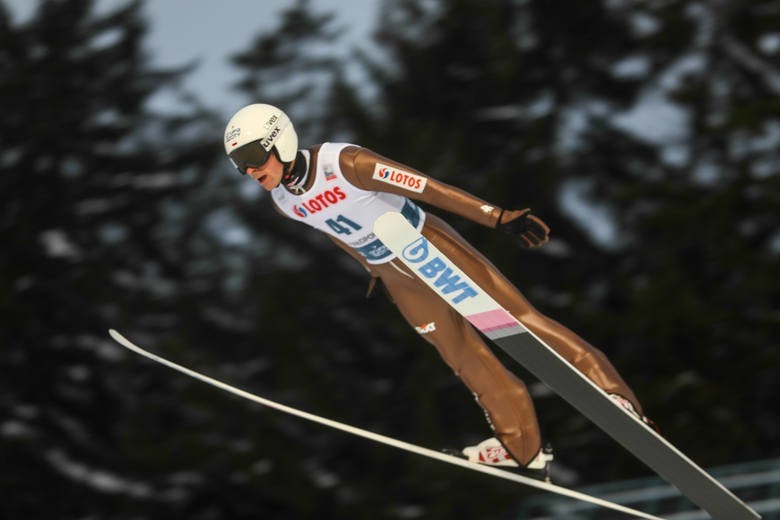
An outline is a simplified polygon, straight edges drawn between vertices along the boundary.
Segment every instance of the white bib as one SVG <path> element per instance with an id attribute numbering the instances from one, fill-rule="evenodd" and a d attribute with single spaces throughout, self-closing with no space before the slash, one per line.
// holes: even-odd
<path id="1" fill-rule="evenodd" d="M 389 211 L 400 212 L 418 231 L 422 229 L 426 214 L 410 200 L 402 196 L 383 192 L 367 191 L 357 188 L 344 178 L 339 165 L 339 156 L 342 149 L 350 145 L 346 143 L 325 143 L 320 148 L 315 169 L 309 173 L 315 177 L 311 188 L 300 196 L 290 193 L 282 184 L 270 192 L 272 198 L 281 211 L 290 218 L 301 222 L 330 235 L 358 251 L 370 264 L 382 264 L 396 257 L 373 233 L 373 224 L 378 217 Z"/>

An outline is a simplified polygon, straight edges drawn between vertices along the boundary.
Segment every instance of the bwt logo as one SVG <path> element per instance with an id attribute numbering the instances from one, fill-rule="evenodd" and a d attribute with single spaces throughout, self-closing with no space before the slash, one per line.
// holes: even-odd
<path id="1" fill-rule="evenodd" d="M 427 238 L 421 237 L 405 247 L 402 253 L 403 258 L 413 264 L 422 264 L 414 268 L 425 278 L 432 280 L 434 286 L 445 296 L 455 292 L 460 292 L 452 297 L 452 303 L 458 304 L 467 298 L 478 296 L 478 292 L 459 276 L 453 272 L 453 268 L 448 266 L 445 260 L 437 256 L 429 259 L 429 247 Z"/>

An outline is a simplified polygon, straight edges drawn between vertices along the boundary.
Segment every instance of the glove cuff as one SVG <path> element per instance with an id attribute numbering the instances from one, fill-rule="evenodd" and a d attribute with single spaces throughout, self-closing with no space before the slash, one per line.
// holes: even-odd
<path id="1" fill-rule="evenodd" d="M 502 222 L 501 222 L 504 212 L 505 214 L 505 209 L 503 208 L 501 209 L 496 222 L 495 229 L 499 229 L 502 225 Z"/>

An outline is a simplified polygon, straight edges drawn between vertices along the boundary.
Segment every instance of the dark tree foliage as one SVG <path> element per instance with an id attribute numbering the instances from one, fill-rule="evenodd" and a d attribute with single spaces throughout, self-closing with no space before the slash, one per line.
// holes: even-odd
<path id="1" fill-rule="evenodd" d="M 665 134 L 651 147 L 640 132 L 633 138 L 606 120 L 587 136 L 589 148 L 576 159 L 590 177 L 592 199 L 610 208 L 621 237 L 608 272 L 594 273 L 591 283 L 601 288 L 598 308 L 582 311 L 599 335 L 620 348 L 625 366 L 647 390 L 648 407 L 664 426 L 666 432 L 704 464 L 755 459 L 777 454 L 778 415 L 770 401 L 778 391 L 776 373 L 778 316 L 776 312 L 780 287 L 778 217 L 780 206 L 780 68 L 776 67 L 778 50 L 766 45 L 772 29 L 780 20 L 780 8 L 776 2 L 715 2 L 690 5 L 685 2 L 642 2 L 633 14 L 653 22 L 656 28 L 645 36 L 646 49 L 641 56 L 649 65 L 645 81 L 646 96 L 668 101 L 666 109 L 676 111 L 680 125 L 665 128 Z M 706 432 L 717 432 L 717 442 L 701 443 L 699 438 Z"/>
<path id="2" fill-rule="evenodd" d="M 489 428 L 467 390 L 401 317 L 382 292 L 365 299 L 366 273 L 319 233 L 276 215 L 261 189 L 230 170 L 221 150 L 222 122 L 177 86 L 187 69 L 155 71 L 144 52 L 145 25 L 139 1 L 98 16 L 91 0 L 41 0 L 32 19 L 16 25 L 0 2 L 0 240 L 0 465 L 0 518 L 504 518 L 526 491 L 246 403 L 122 352 L 105 335 L 110 326 L 175 361 L 291 406 L 433 448 L 459 446 L 489 436 Z M 303 145 L 349 139 L 507 208 L 531 207 L 553 227 L 553 241 L 539 251 L 525 252 L 507 236 L 443 214 L 498 265 L 539 307 L 608 353 L 668 437 L 701 464 L 715 465 L 777 455 L 776 379 L 778 314 L 780 87 L 777 1 L 742 2 L 499 0 L 384 0 L 377 23 L 375 50 L 356 49 L 346 60 L 334 14 L 318 13 L 309 0 L 299 0 L 281 12 L 277 25 L 231 59 L 240 74 L 231 111 L 256 100 L 281 105 L 293 117 Z M 595 483 L 649 474 L 645 469 L 515 363 L 509 365 L 532 384 L 544 433 L 578 483 Z M 178 110 L 160 110 L 162 95 L 178 98 Z"/>
<path id="3" fill-rule="evenodd" d="M 33 18 L 21 25 L 12 25 L 8 9 L 0 3 L 0 140 L 0 241 L 3 245 L 0 257 L 0 345 L 0 452 L 2 501 L 0 515 L 7 518 L 129 517 L 137 504 L 158 500 L 153 484 L 143 481 L 145 472 L 153 469 L 137 439 L 148 433 L 160 434 L 160 424 L 140 409 L 133 393 L 155 394 L 150 378 L 132 376 L 121 361 L 125 358 L 105 336 L 109 326 L 156 330 L 175 325 L 172 312 L 182 287 L 197 282 L 184 264 L 186 229 L 181 229 L 182 192 L 202 176 L 218 148 L 198 138 L 197 120 L 205 117 L 194 104 L 184 116 L 157 116 L 148 109 L 151 96 L 167 85 L 173 87 L 181 72 L 153 70 L 147 66 L 142 45 L 145 29 L 138 1 L 97 17 L 91 0 L 40 1 Z"/>

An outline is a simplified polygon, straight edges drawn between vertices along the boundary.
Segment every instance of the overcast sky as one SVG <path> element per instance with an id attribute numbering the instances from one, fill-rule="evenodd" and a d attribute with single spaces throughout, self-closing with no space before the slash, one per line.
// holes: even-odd
<path id="1" fill-rule="evenodd" d="M 252 40 L 259 32 L 271 29 L 277 25 L 280 12 L 295 4 L 294 0 L 231 0 L 227 2 L 219 0 L 146 0 L 144 8 L 150 27 L 145 45 L 151 56 L 153 65 L 163 67 L 182 65 L 194 59 L 200 59 L 197 69 L 188 76 L 186 86 L 207 105 L 229 115 L 235 108 L 235 103 L 228 99 L 229 85 L 239 78 L 237 69 L 229 64 L 228 56 L 247 49 Z M 311 0 L 310 5 L 315 13 L 332 13 L 336 15 L 335 25 L 346 29 L 342 42 L 346 50 L 354 45 L 367 43 L 376 21 L 380 0 Z M 37 4 L 38 0 L 0 0 L 9 6 L 17 22 L 30 18 Z M 98 12 L 114 9 L 128 3 L 124 0 L 97 0 Z"/>

